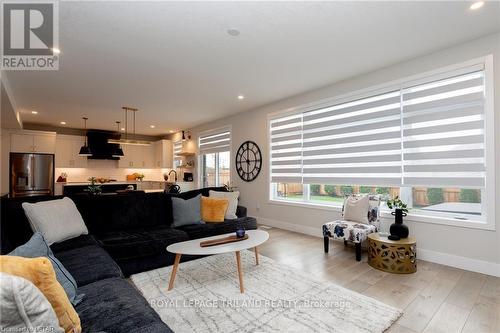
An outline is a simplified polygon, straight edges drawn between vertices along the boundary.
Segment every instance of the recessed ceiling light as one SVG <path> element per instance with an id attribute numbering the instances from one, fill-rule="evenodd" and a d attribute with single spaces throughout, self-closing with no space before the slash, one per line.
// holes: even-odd
<path id="1" fill-rule="evenodd" d="M 240 100 L 242 100 L 246 97 L 243 95 L 238 95 L 237 98 Z"/>
<path id="2" fill-rule="evenodd" d="M 155 128 L 155 125 L 150 125 L 150 128 Z"/>
<path id="3" fill-rule="evenodd" d="M 478 2 L 474 2 L 470 7 L 471 10 L 476 10 L 480 8 L 485 4 L 484 1 L 476 1 Z"/>
<path id="4" fill-rule="evenodd" d="M 231 28 L 227 30 L 227 33 L 231 36 L 235 37 L 239 35 L 240 35 L 240 31 L 238 29 L 234 28 Z"/>
<path id="5" fill-rule="evenodd" d="M 65 121 L 61 121 L 60 124 L 62 125 L 66 125 L 66 122 Z"/>
<path id="6" fill-rule="evenodd" d="M 31 111 L 31 113 L 35 115 L 39 113 L 36 111 Z"/>
<path id="7" fill-rule="evenodd" d="M 55 54 L 60 54 L 61 52 L 59 48 L 52 48 L 52 52 Z"/>

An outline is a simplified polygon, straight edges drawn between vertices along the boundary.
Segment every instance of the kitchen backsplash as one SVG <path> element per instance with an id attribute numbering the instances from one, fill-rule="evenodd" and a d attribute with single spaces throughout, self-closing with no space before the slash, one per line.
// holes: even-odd
<path id="1" fill-rule="evenodd" d="M 134 173 L 141 173 L 145 175 L 144 180 L 154 180 L 156 181 L 163 180 L 163 174 L 168 172 L 172 169 L 144 169 L 122 168 L 118 168 L 118 162 L 110 160 L 88 160 L 87 168 L 55 168 L 55 179 L 57 179 L 62 172 L 66 173 L 68 177 L 67 182 L 86 182 L 89 177 L 100 177 L 104 178 L 115 179 L 118 181 L 126 181 L 126 175 Z"/>

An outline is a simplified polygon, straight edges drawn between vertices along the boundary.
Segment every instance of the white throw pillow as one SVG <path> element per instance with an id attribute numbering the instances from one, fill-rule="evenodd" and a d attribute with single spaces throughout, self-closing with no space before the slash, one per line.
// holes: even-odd
<path id="1" fill-rule="evenodd" d="M 31 282 L 23 278 L 4 273 L 0 273 L 0 311 L 2 315 L 0 317 L 0 327 L 7 332 L 48 332 L 61 333 L 65 331 L 59 326 L 59 322 L 54 310 L 49 302 L 39 289 Z"/>
<path id="2" fill-rule="evenodd" d="M 43 236 L 47 244 L 51 245 L 54 243 L 77 237 L 84 234 L 88 234 L 88 230 L 79 211 L 73 201 L 66 197 L 62 199 L 33 203 L 23 203 L 22 206 L 27 217 L 34 232 L 40 232 Z"/>
<path id="3" fill-rule="evenodd" d="M 369 200 L 368 196 L 354 197 L 356 196 L 349 196 L 344 203 L 344 215 L 343 219 L 347 221 L 356 222 L 361 223 L 368 224 Z"/>
<path id="4" fill-rule="evenodd" d="M 238 198 L 240 193 L 239 191 L 229 192 L 223 192 L 210 190 L 209 193 L 209 197 L 218 198 L 222 198 L 227 199 L 229 203 L 228 208 L 225 215 L 225 219 L 237 219 L 236 210 L 237 210 L 238 202 Z"/>

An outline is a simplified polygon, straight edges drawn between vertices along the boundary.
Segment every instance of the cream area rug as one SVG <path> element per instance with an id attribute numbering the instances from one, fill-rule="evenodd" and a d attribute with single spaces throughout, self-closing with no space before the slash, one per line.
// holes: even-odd
<path id="1" fill-rule="evenodd" d="M 259 255 L 260 264 L 256 266 L 253 252 L 242 250 L 241 255 L 244 280 L 245 294 L 240 294 L 235 254 L 231 253 L 212 256 L 180 264 L 174 287 L 171 291 L 167 291 L 172 266 L 132 275 L 131 280 L 167 325 L 176 333 L 193 332 L 332 332 L 346 333 L 367 332 L 383 332 L 403 314 L 400 310 L 373 299 L 328 282 L 315 280 L 311 275 L 274 262 L 272 259 Z"/>

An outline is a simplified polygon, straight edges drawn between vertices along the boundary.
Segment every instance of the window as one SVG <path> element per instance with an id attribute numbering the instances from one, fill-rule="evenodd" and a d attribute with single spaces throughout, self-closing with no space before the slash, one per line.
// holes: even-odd
<path id="1" fill-rule="evenodd" d="M 230 153 L 231 133 L 229 129 L 225 128 L 208 132 L 202 133 L 199 138 L 200 179 L 200 184 L 204 187 L 221 186 L 230 182 Z"/>
<path id="2" fill-rule="evenodd" d="M 173 141 L 174 164 L 174 169 L 180 168 L 182 164 L 183 160 L 183 157 L 180 155 L 182 151 L 182 141 L 183 140 Z"/>
<path id="3" fill-rule="evenodd" d="M 272 183 L 272 199 L 277 200 L 308 203 L 322 205 L 336 206 L 341 207 L 346 196 L 352 194 L 379 194 L 382 202 L 382 206 L 385 207 L 385 202 L 389 199 L 400 195 L 400 187 L 387 187 L 347 185 L 317 184 L 285 183 Z"/>
<path id="4" fill-rule="evenodd" d="M 270 139 L 271 200 L 275 200 L 334 206 L 341 206 L 345 195 L 353 193 L 379 193 L 384 201 L 399 195 L 412 209 L 411 214 L 486 223 L 487 202 L 491 202 L 490 213 L 494 200 L 486 194 L 494 182 L 487 181 L 487 177 L 493 177 L 492 150 L 487 151 L 486 142 L 492 139 L 493 129 L 487 125 L 487 119 L 493 111 L 487 95 L 486 62 L 449 71 L 415 81 L 403 82 L 376 94 L 349 99 L 341 103 L 336 103 L 284 116 L 273 117 L 269 119 Z"/>

